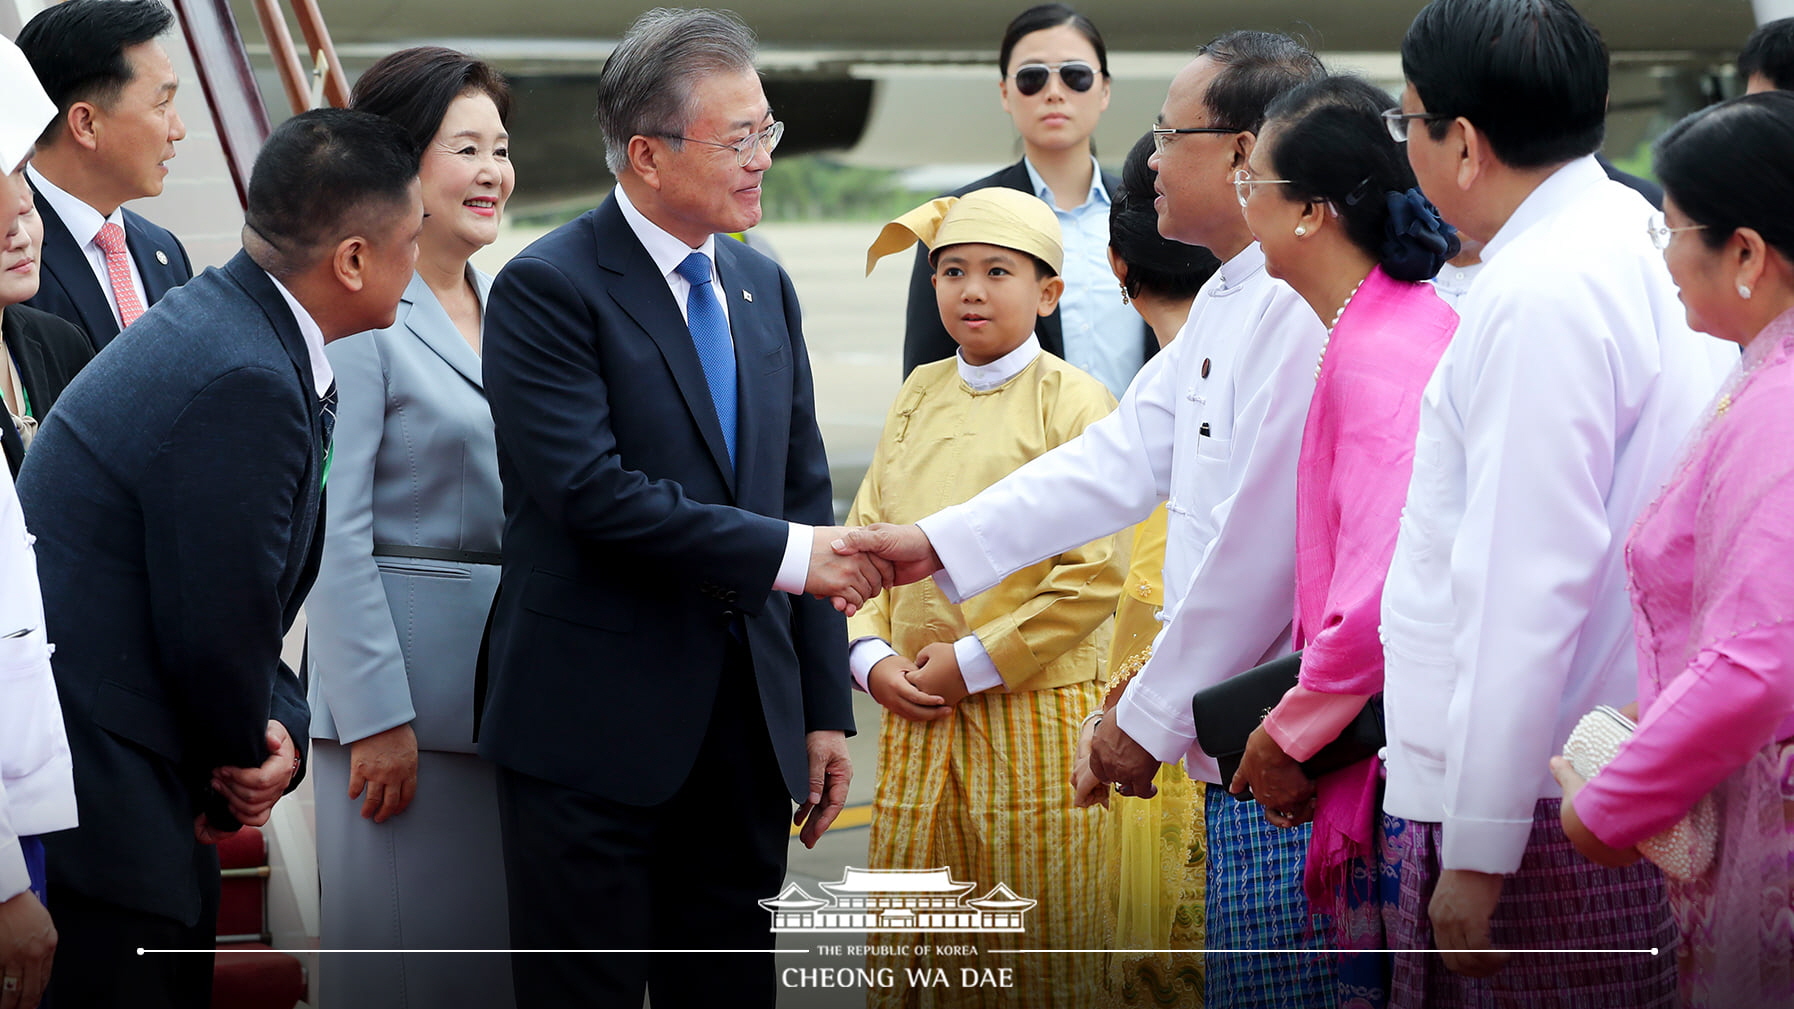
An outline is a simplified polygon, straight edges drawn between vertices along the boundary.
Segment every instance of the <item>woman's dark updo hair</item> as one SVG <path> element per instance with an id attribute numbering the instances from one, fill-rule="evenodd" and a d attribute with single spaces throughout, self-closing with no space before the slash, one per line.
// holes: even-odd
<path id="1" fill-rule="evenodd" d="M 375 62 L 357 79 L 351 94 L 350 107 L 386 117 L 402 126 L 422 150 L 435 136 L 451 103 L 464 94 L 484 94 L 494 102 L 502 124 L 509 119 L 510 93 L 503 77 L 488 63 L 455 50 L 436 46 L 423 46 L 396 51 Z"/>
<path id="2" fill-rule="evenodd" d="M 1673 126 L 1655 145 L 1655 170 L 1668 198 L 1694 223 L 1706 226 L 1700 233 L 1710 249 L 1722 246 L 1739 227 L 1756 230 L 1767 244 L 1794 261 L 1794 111 L 1794 92 L 1774 91 L 1738 97 L 1693 113 Z"/>
<path id="3" fill-rule="evenodd" d="M 1109 78 L 1106 47 L 1100 32 L 1087 16 L 1062 3 L 1046 3 L 1031 7 L 1015 17 L 1006 28 L 999 51 L 999 69 L 1002 76 L 1007 77 L 1014 48 L 1022 38 L 1034 32 L 1069 25 L 1079 32 L 1092 45 L 1097 57 L 1098 69 L 1104 79 Z"/>
<path id="4" fill-rule="evenodd" d="M 1414 283 L 1430 278 L 1459 251 L 1456 233 L 1419 192 L 1404 150 L 1389 134 L 1381 113 L 1397 104 L 1385 91 L 1352 75 L 1332 75 L 1294 88 L 1267 109 L 1265 133 L 1277 127 L 1268 159 L 1277 176 L 1289 181 L 1285 196 L 1296 201 L 1325 201 L 1337 212 L 1351 241 L 1377 260 L 1389 277 Z"/>
<path id="5" fill-rule="evenodd" d="M 1120 189 L 1114 197 L 1109 217 L 1111 248 L 1127 267 L 1126 292 L 1131 299 L 1146 295 L 1176 300 L 1192 298 L 1219 267 L 1219 259 L 1206 248 L 1164 238 L 1158 231 L 1158 216 L 1154 206 L 1157 173 L 1146 165 L 1155 148 L 1151 133 L 1143 135 L 1132 148 L 1124 164 Z"/>

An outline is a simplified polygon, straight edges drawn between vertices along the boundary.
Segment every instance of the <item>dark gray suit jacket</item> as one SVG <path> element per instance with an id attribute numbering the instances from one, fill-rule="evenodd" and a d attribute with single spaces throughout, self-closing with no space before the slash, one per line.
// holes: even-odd
<path id="1" fill-rule="evenodd" d="M 689 775 L 703 740 L 732 634 L 743 634 L 784 786 L 794 798 L 809 793 L 805 732 L 853 729 L 844 621 L 828 602 L 772 589 L 792 522 L 833 524 L 830 479 L 814 411 L 811 373 L 793 285 L 779 266 L 735 240 L 716 240 L 717 265 L 735 347 L 738 376 L 738 466 L 732 466 L 687 323 L 654 262 L 629 227 L 614 196 L 513 258 L 493 283 L 484 332 L 484 377 L 495 424 L 506 517 L 501 586 L 489 639 L 491 677 L 478 752 L 507 768 L 619 802 L 645 806 L 669 799 Z"/>
<path id="2" fill-rule="evenodd" d="M 242 253 L 170 294 L 76 376 L 45 421 L 20 473 L 19 494 L 34 534 L 55 676 L 72 753 L 80 826 L 45 838 L 50 886 L 192 924 L 199 918 L 201 876 L 216 857 L 194 839 L 194 818 L 203 811 L 218 825 L 235 826 L 208 784 L 213 766 L 258 766 L 268 755 L 264 735 L 269 718 L 280 719 L 304 753 L 310 720 L 297 677 L 280 661 L 281 644 L 316 573 L 323 464 L 319 406 L 307 349 L 290 309 L 268 276 Z"/>
<path id="3" fill-rule="evenodd" d="M 24 304 L 58 316 L 83 329 L 97 354 L 120 332 L 108 300 L 85 255 L 68 228 L 32 184 L 36 207 L 45 227 L 40 260 L 40 290 Z M 145 310 L 157 303 L 167 292 L 190 279 L 193 271 L 186 251 L 175 235 L 126 208 L 124 216 L 127 245 L 145 288 Z"/>

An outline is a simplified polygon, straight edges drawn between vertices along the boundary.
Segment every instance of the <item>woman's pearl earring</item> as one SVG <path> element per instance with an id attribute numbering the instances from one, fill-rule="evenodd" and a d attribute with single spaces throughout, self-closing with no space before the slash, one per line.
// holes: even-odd
<path id="1" fill-rule="evenodd" d="M 1739 284 L 1737 288 L 1738 293 L 1741 298 L 1748 300 L 1752 295 L 1750 287 L 1744 284 Z"/>
<path id="2" fill-rule="evenodd" d="M 1307 228 L 1303 225 L 1299 225 L 1294 229 L 1294 234 L 1298 237 L 1304 237 L 1307 233 Z"/>
<path id="3" fill-rule="evenodd" d="M 1123 305 L 1129 304 L 1129 295 L 1125 283 L 1119 284 L 1121 295 L 1121 300 Z"/>

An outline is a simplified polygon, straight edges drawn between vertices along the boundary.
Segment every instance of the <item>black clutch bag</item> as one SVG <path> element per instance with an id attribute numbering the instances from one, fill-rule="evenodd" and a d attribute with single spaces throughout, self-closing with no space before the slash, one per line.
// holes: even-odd
<path id="1" fill-rule="evenodd" d="M 1302 653 L 1297 652 L 1252 668 L 1195 694 L 1192 704 L 1196 733 L 1202 750 L 1217 761 L 1224 790 L 1238 769 L 1250 735 L 1297 681 Z M 1339 737 L 1300 766 L 1311 780 L 1375 755 L 1385 743 L 1382 695 L 1372 697 Z M 1235 795 L 1236 800 L 1251 800 L 1249 788 Z"/>

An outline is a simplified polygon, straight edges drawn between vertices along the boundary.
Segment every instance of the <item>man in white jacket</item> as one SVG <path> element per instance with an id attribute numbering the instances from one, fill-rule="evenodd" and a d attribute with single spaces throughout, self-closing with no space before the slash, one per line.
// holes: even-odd
<path id="1" fill-rule="evenodd" d="M 0 465 L 0 1009 L 33 1009 L 38 1003 L 48 975 L 57 936 L 43 902 L 43 856 L 36 835 L 76 826 L 71 760 L 50 663 L 33 550 L 10 474 Z M 16 45 L 0 36 L 0 171 L 0 235 L 9 234 L 32 201 L 22 173 L 38 136 L 56 112 Z"/>
<path id="2" fill-rule="evenodd" d="M 1144 519 L 1160 501 L 1168 503 L 1164 628 L 1153 651 L 1093 740 L 1090 769 L 1125 795 L 1151 795 L 1159 765 L 1183 760 L 1191 775 L 1212 784 L 1206 803 L 1209 850 L 1207 913 L 1209 946 L 1247 950 L 1293 950 L 1318 946 L 1300 881 L 1309 828 L 1282 830 L 1267 824 L 1258 806 L 1229 797 L 1214 762 L 1198 748 L 1191 703 L 1195 692 L 1290 650 L 1293 605 L 1296 460 L 1326 329 L 1294 290 L 1266 273 L 1264 256 L 1246 225 L 1231 180 L 1249 156 L 1266 108 L 1277 96 L 1324 73 L 1319 60 L 1287 36 L 1237 31 L 1214 40 L 1172 82 L 1155 130 L 1159 229 L 1166 237 L 1210 248 L 1223 264 L 1198 295 L 1179 337 L 1139 372 L 1115 412 L 970 500 L 907 526 L 878 526 L 849 534 L 841 548 L 875 551 L 898 563 L 900 582 L 931 575 L 954 600 L 986 590 L 1014 570 Z M 1205 1005 L 1219 1007 L 1316 1005 L 1334 999 L 1333 964 L 1328 957 L 1278 954 L 1213 956 L 1207 961 Z"/>
<path id="3" fill-rule="evenodd" d="M 1559 827 L 1559 791 L 1546 767 L 1580 716 L 1599 703 L 1621 705 L 1636 695 L 1635 650 L 1624 563 L 1624 542 L 1636 514 L 1654 496 L 1699 413 L 1739 355 L 1689 330 L 1665 265 L 1647 233 L 1655 213 L 1641 196 L 1608 179 L 1594 156 L 1604 134 L 1608 56 L 1597 32 L 1564 0 L 1435 0 L 1415 18 L 1402 47 L 1406 91 L 1391 125 L 1405 132 L 1410 162 L 1425 193 L 1462 232 L 1485 243 L 1483 272 L 1457 306 L 1462 322 L 1424 394 L 1412 479 L 1383 600 L 1387 736 L 1385 878 L 1400 878 L 1402 899 L 1387 917 L 1397 958 L 1391 1005 L 1672 1005 L 1675 997 L 1673 958 L 1640 951 L 1669 947 L 1673 934 L 1658 873 L 1648 865 L 1606 870 L 1576 856 Z"/>

